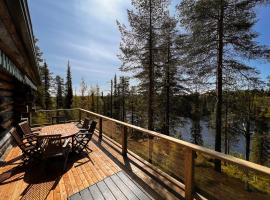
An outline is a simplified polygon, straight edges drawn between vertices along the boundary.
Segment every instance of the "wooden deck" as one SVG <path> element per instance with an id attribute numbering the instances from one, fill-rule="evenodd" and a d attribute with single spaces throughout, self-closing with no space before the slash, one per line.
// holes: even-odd
<path id="1" fill-rule="evenodd" d="M 93 185 L 92 185 L 77 193 L 68 198 L 70 200 L 113 200 L 120 199 L 127 200 L 125 199 L 142 200 L 153 200 L 154 198 L 146 191 L 135 181 L 126 173 L 122 171 L 119 172 L 109 177 L 107 177 L 103 180 Z"/>
<path id="2" fill-rule="evenodd" d="M 89 146 L 93 151 L 92 153 L 79 156 L 77 155 L 71 155 L 67 166 L 67 171 L 64 173 L 62 172 L 63 163 L 62 159 L 52 160 L 46 163 L 34 163 L 23 165 L 21 159 L 21 152 L 18 147 L 12 148 L 5 156 L 5 162 L 0 169 L 0 199 L 53 199 L 57 200 L 62 199 L 66 199 L 79 192 L 87 188 L 96 186 L 102 184 L 102 181 L 109 180 L 118 175 L 122 172 L 128 176 L 139 188 L 143 188 L 143 193 L 154 199 L 178 199 L 183 197 L 184 193 L 178 186 L 168 182 L 164 177 L 160 177 L 160 175 L 140 161 L 129 155 L 125 160 L 121 154 L 121 150 L 115 145 L 108 140 L 104 138 L 101 144 L 98 141 L 98 137 L 94 136 Z M 118 187 L 124 194 L 127 188 L 123 185 Z M 127 194 L 126 199 L 135 199 Z"/>

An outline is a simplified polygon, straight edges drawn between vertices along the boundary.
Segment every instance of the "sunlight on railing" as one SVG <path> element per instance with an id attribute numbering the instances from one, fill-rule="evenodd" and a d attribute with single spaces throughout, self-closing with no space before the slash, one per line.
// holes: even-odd
<path id="1" fill-rule="evenodd" d="M 270 169 L 266 167 L 231 156 L 216 152 L 212 150 L 202 147 L 152 131 L 135 126 L 85 110 L 77 108 L 68 110 L 48 111 L 41 110 L 33 113 L 31 121 L 32 125 L 39 125 L 52 123 L 52 118 L 56 116 L 65 116 L 67 121 L 78 121 L 87 117 L 98 122 L 98 127 L 100 138 L 103 134 L 115 142 L 122 146 L 122 152 L 124 156 L 128 153 L 135 154 L 141 158 L 154 168 L 166 173 L 169 179 L 178 181 L 185 184 L 186 199 L 191 199 L 196 192 L 205 197 L 211 199 L 270 199 Z M 222 172 L 220 173 L 214 170 L 214 159 L 218 159 L 222 161 Z"/>

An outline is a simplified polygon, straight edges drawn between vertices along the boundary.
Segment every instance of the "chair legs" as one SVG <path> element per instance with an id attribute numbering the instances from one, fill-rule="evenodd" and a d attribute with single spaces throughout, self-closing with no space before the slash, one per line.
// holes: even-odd
<path id="1" fill-rule="evenodd" d="M 94 151 L 87 146 L 84 148 L 90 152 L 90 153 Z"/>

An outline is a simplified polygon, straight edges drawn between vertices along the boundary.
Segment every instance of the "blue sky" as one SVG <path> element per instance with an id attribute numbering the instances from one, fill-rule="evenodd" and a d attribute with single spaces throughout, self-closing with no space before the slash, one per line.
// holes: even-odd
<path id="1" fill-rule="evenodd" d="M 73 78 L 74 89 L 79 90 L 79 84 L 82 76 L 88 85 L 94 85 L 99 84 L 101 88 L 105 93 L 108 91 L 110 79 L 116 74 L 120 74 L 118 69 L 121 64 L 116 55 L 119 51 L 120 35 L 116 23 L 116 19 L 123 23 L 127 24 L 127 18 L 126 9 L 131 6 L 129 0 L 67 0 L 63 1 L 55 0 L 28 0 L 34 33 L 39 40 L 39 45 L 44 54 L 44 58 L 48 64 L 51 70 L 55 75 L 66 76 L 66 69 L 68 60 L 70 61 Z M 259 21 L 256 25 L 255 30 L 260 33 L 259 42 L 265 44 L 270 45 L 270 6 L 257 9 L 258 17 Z M 255 66 L 261 71 L 261 75 L 263 79 L 270 73 L 270 64 L 259 62 L 251 62 Z M 173 2 L 173 4 L 179 1 L 175 0 Z"/>

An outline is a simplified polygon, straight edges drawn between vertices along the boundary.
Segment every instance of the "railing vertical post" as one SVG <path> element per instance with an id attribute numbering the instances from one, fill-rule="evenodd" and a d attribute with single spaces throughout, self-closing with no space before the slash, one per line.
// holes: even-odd
<path id="1" fill-rule="evenodd" d="M 100 117 L 99 120 L 99 141 L 102 141 L 102 117 Z"/>
<path id="2" fill-rule="evenodd" d="M 188 148 L 186 148 L 185 153 L 185 199 L 188 200 L 193 200 L 194 192 L 194 157 L 195 153 L 192 149 Z"/>
<path id="3" fill-rule="evenodd" d="M 127 155 L 127 137 L 128 139 L 127 135 L 128 137 L 127 131 L 127 127 L 125 126 L 123 127 L 122 140 L 122 154 L 125 158 Z"/>

